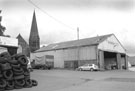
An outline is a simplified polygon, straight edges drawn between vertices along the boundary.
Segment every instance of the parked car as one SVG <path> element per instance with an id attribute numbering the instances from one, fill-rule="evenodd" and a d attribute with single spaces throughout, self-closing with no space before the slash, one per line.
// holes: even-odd
<path id="1" fill-rule="evenodd" d="M 82 66 L 80 66 L 76 69 L 79 70 L 81 71 L 84 70 L 95 71 L 99 70 L 98 66 L 94 64 L 86 64 Z"/>

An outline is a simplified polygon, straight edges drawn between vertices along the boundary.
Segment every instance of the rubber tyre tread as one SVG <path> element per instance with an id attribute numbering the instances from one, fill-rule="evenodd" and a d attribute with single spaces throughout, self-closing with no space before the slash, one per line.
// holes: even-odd
<path id="1" fill-rule="evenodd" d="M 15 81 L 16 80 L 25 78 L 24 77 L 24 75 L 20 75 L 18 76 L 14 76 Z"/>
<path id="2" fill-rule="evenodd" d="M 19 72 L 18 73 L 23 71 L 24 70 L 20 67 L 18 68 L 13 68 L 14 73 L 15 72 Z"/>
<path id="3" fill-rule="evenodd" d="M 20 53 L 13 55 L 12 58 L 18 60 L 18 58 L 25 56 L 24 54 Z"/>
<path id="4" fill-rule="evenodd" d="M 18 79 L 13 81 L 16 83 L 14 84 L 21 87 L 23 87 L 25 83 L 24 79 Z"/>
<path id="5" fill-rule="evenodd" d="M 4 88 L 0 88 L 0 91 L 5 91 L 5 89 Z"/>
<path id="6" fill-rule="evenodd" d="M 0 78 L 4 77 L 2 76 L 4 75 L 0 74 Z"/>
<path id="7" fill-rule="evenodd" d="M 21 64 L 21 68 L 26 69 L 27 69 L 27 65 L 23 66 Z"/>
<path id="8" fill-rule="evenodd" d="M 14 89 L 14 81 L 10 80 L 11 81 L 7 81 L 7 84 L 5 89 L 7 90 L 11 90 Z"/>
<path id="9" fill-rule="evenodd" d="M 7 60 L 8 63 L 13 64 L 18 64 L 18 61 L 14 59 L 10 59 L 12 60 Z"/>
<path id="10" fill-rule="evenodd" d="M 37 86 L 38 84 L 38 82 L 36 80 L 32 79 L 31 78 L 32 84 L 32 86 Z"/>
<path id="11" fill-rule="evenodd" d="M 29 69 L 25 68 L 27 69 L 23 69 L 24 71 L 24 76 L 30 76 L 30 72 Z"/>
<path id="12" fill-rule="evenodd" d="M 27 79 L 26 81 L 25 79 L 25 85 L 24 86 L 25 88 L 29 88 L 32 87 L 32 83 L 31 79 Z"/>
<path id="13" fill-rule="evenodd" d="M 15 85 L 14 88 L 17 89 L 22 89 L 24 87 Z"/>
<path id="14" fill-rule="evenodd" d="M 5 88 L 6 86 L 6 80 L 4 79 L 0 79 L 0 88 Z"/>
<path id="15" fill-rule="evenodd" d="M 0 54 L 0 58 L 1 57 L 8 59 L 11 59 L 11 55 L 7 52 L 4 52 Z"/>
<path id="16" fill-rule="evenodd" d="M 0 64 L 2 71 L 10 70 L 11 68 L 11 67 L 9 63 L 2 63 L 4 64 Z"/>
<path id="17" fill-rule="evenodd" d="M 6 63 L 7 61 L 7 59 L 6 58 L 0 57 L 0 63 Z"/>
<path id="18" fill-rule="evenodd" d="M 11 64 L 11 67 L 16 68 L 20 68 L 20 64 Z"/>
<path id="19" fill-rule="evenodd" d="M 26 66 L 28 63 L 28 58 L 27 60 L 26 56 L 22 56 L 18 58 L 19 63 L 22 65 Z"/>
<path id="20" fill-rule="evenodd" d="M 22 72 L 16 72 L 12 73 L 15 75 L 13 76 L 23 75 L 24 73 L 24 71 L 20 71 Z"/>
<path id="21" fill-rule="evenodd" d="M 24 78 L 25 80 L 30 79 L 30 76 L 25 76 Z"/>
<path id="22" fill-rule="evenodd" d="M 3 77 L 7 80 L 11 80 L 13 77 L 13 71 L 12 70 L 8 70 L 3 72 Z M 9 72 L 9 73 L 8 74 L 8 72 Z"/>

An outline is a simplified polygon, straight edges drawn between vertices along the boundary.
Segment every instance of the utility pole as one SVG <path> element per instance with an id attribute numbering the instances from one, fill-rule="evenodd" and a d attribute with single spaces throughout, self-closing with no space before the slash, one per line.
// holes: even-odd
<path id="1" fill-rule="evenodd" d="M 79 45 L 77 45 L 77 56 L 78 66 L 80 66 L 80 60 L 79 49 Z M 79 27 L 77 27 L 77 39 L 79 42 Z"/>
<path id="2" fill-rule="evenodd" d="M 77 38 L 79 41 L 79 27 L 77 27 Z"/>

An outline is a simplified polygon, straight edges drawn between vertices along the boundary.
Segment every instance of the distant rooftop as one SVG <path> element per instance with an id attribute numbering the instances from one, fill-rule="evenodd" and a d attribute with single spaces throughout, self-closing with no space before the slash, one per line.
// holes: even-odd
<path id="1" fill-rule="evenodd" d="M 110 34 L 106 35 L 99 36 L 88 38 L 77 40 L 75 40 L 63 42 L 50 44 L 47 46 L 43 47 L 38 50 L 34 51 L 37 52 L 50 51 L 55 49 L 56 50 L 60 49 L 69 48 L 81 46 L 95 45 L 100 43 L 109 37 L 113 35 L 114 34 Z"/>

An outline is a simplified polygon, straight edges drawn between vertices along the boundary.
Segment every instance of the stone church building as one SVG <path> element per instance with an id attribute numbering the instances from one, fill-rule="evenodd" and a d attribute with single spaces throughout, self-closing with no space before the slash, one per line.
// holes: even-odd
<path id="1" fill-rule="evenodd" d="M 19 47 L 17 52 L 20 53 L 22 53 L 28 56 L 30 56 L 30 53 L 35 51 L 36 50 L 40 48 L 40 37 L 39 36 L 37 24 L 35 11 L 34 10 L 33 15 L 31 27 L 29 39 L 29 44 L 27 43 L 21 35 L 20 33 L 17 37 L 18 41 L 18 43 Z"/>

